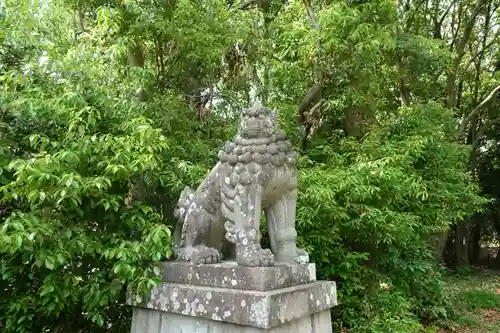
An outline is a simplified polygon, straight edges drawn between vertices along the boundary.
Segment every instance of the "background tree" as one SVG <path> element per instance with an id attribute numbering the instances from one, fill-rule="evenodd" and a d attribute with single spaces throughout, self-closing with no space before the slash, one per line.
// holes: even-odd
<path id="1" fill-rule="evenodd" d="M 159 280 L 154 262 L 169 257 L 173 208 L 184 185 L 196 186 L 216 160 L 218 147 L 234 133 L 238 111 L 257 99 L 280 110 L 280 121 L 301 154 L 298 218 L 299 240 L 317 264 L 320 278 L 337 280 L 342 305 L 336 308 L 334 326 L 356 332 L 419 332 L 425 322 L 443 320 L 453 315 L 452 306 L 442 288 L 441 257 L 452 267 L 478 262 L 483 243 L 498 241 L 497 126 L 499 67 L 498 2 L 491 0 L 465 1 L 290 1 L 230 2 L 217 0 L 107 1 L 53 0 L 37 2 L 4 1 L 1 12 L 0 47 L 0 176 L 3 205 L 0 226 L 0 324 L 6 332 L 116 332 L 128 329 L 130 312 L 123 304 L 127 286 L 143 291 Z"/>

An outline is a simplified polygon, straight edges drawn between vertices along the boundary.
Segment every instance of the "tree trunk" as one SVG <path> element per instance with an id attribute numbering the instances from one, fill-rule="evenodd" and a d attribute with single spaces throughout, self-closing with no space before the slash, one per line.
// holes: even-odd
<path id="1" fill-rule="evenodd" d="M 468 241 L 468 251 L 469 263 L 472 265 L 479 265 L 480 263 L 480 252 L 481 230 L 481 226 L 479 222 L 475 221 L 471 229 L 470 236 L 469 234 Z"/>
<path id="2" fill-rule="evenodd" d="M 448 264 L 449 267 L 452 267 L 456 266 L 456 248 L 455 244 L 456 238 L 456 233 L 457 225 L 453 225 L 453 227 L 448 231 L 447 236 L 447 237 L 444 249 L 442 253 L 443 261 Z"/>
<path id="3" fill-rule="evenodd" d="M 458 35 L 461 30 L 460 27 L 462 19 L 461 14 L 463 5 L 460 2 L 458 10 L 458 26 L 456 30 L 456 34 L 450 46 L 451 51 L 455 48 L 456 53 L 451 67 L 447 73 L 447 83 L 446 106 L 451 110 L 456 109 L 459 96 L 459 92 L 457 82 L 458 74 L 461 62 L 465 54 L 465 48 L 470 38 L 471 33 L 484 0 L 478 0 L 470 16 L 463 18 L 466 23 L 461 37 L 459 39 Z M 457 226 L 456 231 L 456 235 L 460 237 L 455 239 L 455 249 L 457 258 L 457 264 L 462 263 L 466 264 L 468 263 L 466 242 L 467 228 L 467 224 L 463 223 Z M 447 244 L 451 241 L 448 236 L 448 233 L 444 232 L 437 236 L 437 241 L 434 242 L 437 255 L 442 258 L 444 248 L 443 243 Z M 434 37 L 441 38 L 441 25 L 444 18 L 438 19 L 438 1 L 433 1 L 434 17 Z M 452 21 L 452 25 L 455 25 L 456 15 L 453 13 Z M 460 133 L 460 129 L 456 132 Z M 447 12 L 443 15 L 446 16 Z M 458 241 L 460 238 L 462 241 Z"/>
<path id="4" fill-rule="evenodd" d="M 129 179 L 129 192 L 127 197 L 128 203 L 137 200 L 145 200 L 146 196 L 146 184 L 144 174 L 140 173 L 135 179 Z M 139 42 L 135 42 L 132 46 L 129 47 L 127 55 L 128 61 L 129 66 L 134 67 L 144 68 L 145 63 L 145 59 L 142 47 Z M 137 93 L 136 97 L 137 101 L 142 102 L 146 101 L 147 97 L 144 87 L 140 87 Z"/>
<path id="5" fill-rule="evenodd" d="M 491 264 L 491 268 L 497 269 L 500 270 L 500 249 L 499 249 L 495 258 Z M 497 215 L 495 213 L 494 215 L 494 219 L 493 223 L 494 227 L 499 235 L 500 235 L 500 220 L 499 220 Z"/>
<path id="6" fill-rule="evenodd" d="M 404 67 L 403 60 L 400 56 L 397 56 L 397 61 L 396 59 L 397 64 L 399 80 L 399 87 L 401 106 L 405 107 L 410 105 L 410 91 L 409 86 Z"/>
<path id="7" fill-rule="evenodd" d="M 136 42 L 135 44 L 129 47 L 128 52 L 128 64 L 132 67 L 138 67 L 143 68 L 145 64 L 144 54 L 141 46 L 140 43 Z M 140 87 L 136 97 L 141 102 L 146 100 L 146 93 L 145 89 L 142 87 Z"/>
<path id="8" fill-rule="evenodd" d="M 430 237 L 430 241 L 431 245 L 434 250 L 435 256 L 437 262 L 440 263 L 443 261 L 443 253 L 446 247 L 449 236 L 449 232 L 440 232 L 442 233 L 437 233 L 433 235 Z"/>
<path id="9" fill-rule="evenodd" d="M 472 217 L 469 217 L 461 223 L 457 225 L 455 245 L 456 249 L 456 266 L 458 267 L 470 264 L 468 251 L 469 249 L 468 243 L 469 237 L 469 229 L 472 224 Z M 467 143 L 472 145 L 475 141 L 477 125 L 477 117 L 473 117 L 467 139 Z M 472 177 L 475 181 L 476 177 L 476 173 L 477 161 L 475 151 L 473 150 L 470 157 L 470 170 L 472 174 Z"/>
<path id="10" fill-rule="evenodd" d="M 468 227 L 470 223 L 467 219 L 461 223 L 457 225 L 456 232 L 455 244 L 456 258 L 456 266 L 459 267 L 464 266 L 469 264 L 468 249 L 467 243 L 468 233 Z"/>
<path id="11" fill-rule="evenodd" d="M 320 60 L 314 64 L 315 78 L 314 82 L 310 88 L 309 88 L 307 93 L 301 101 L 298 108 L 298 114 L 303 130 L 301 141 L 301 148 L 304 152 L 307 148 L 307 144 L 310 133 L 313 127 L 313 123 L 311 122 L 311 118 L 314 111 L 321 107 L 322 92 L 325 78 L 325 71 Z M 303 3 L 314 31 L 319 32 L 320 26 L 313 9 L 311 1 L 303 0 Z M 322 50 L 321 41 L 317 38 L 316 47 L 317 56 L 321 58 Z"/>
<path id="12" fill-rule="evenodd" d="M 448 72 L 447 91 L 447 107 L 451 109 L 455 108 L 455 107 L 457 103 L 457 74 L 458 70 L 462 57 L 457 55 L 453 63 L 452 69 Z"/>
<path id="13" fill-rule="evenodd" d="M 486 0 L 477 0 L 475 7 L 470 16 L 463 18 L 466 23 L 464 27 L 462 36 L 460 38 L 456 38 L 455 45 L 456 54 L 451 68 L 448 72 L 447 89 L 447 107 L 451 109 L 455 108 L 457 104 L 457 77 L 461 62 L 465 54 L 466 45 L 469 41 L 470 37 L 478 15 Z M 460 30 L 457 27 L 457 37 Z M 452 47 L 454 44 L 452 42 Z"/>
<path id="14" fill-rule="evenodd" d="M 491 268 L 498 270 L 500 270 L 500 248 L 495 258 L 491 265 Z"/>

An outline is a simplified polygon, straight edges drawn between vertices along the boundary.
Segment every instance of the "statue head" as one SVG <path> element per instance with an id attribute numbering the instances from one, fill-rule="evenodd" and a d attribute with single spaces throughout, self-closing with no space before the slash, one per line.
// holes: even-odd
<path id="1" fill-rule="evenodd" d="M 242 138 L 249 138 L 268 137 L 274 134 L 276 130 L 276 123 L 277 115 L 275 110 L 268 109 L 258 102 L 256 102 L 252 107 L 242 110 L 238 132 Z"/>

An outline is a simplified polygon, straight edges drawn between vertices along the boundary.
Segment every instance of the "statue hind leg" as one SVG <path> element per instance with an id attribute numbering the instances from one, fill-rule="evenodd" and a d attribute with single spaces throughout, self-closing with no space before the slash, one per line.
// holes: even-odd
<path id="1" fill-rule="evenodd" d="M 206 246 L 205 241 L 208 237 L 212 221 L 211 216 L 196 199 L 196 195 L 192 189 L 186 187 L 182 193 L 178 204 L 178 208 L 174 213 L 178 220 L 178 222 L 174 236 L 174 252 L 177 260 L 183 262 L 190 262 L 194 264 L 208 264 L 220 262 L 221 258 L 220 252 L 214 248 Z"/>
<path id="2" fill-rule="evenodd" d="M 202 228 L 201 230 L 197 228 L 195 231 L 191 229 L 187 231 L 184 241 L 181 246 L 174 249 L 178 261 L 185 262 L 189 262 L 196 265 L 205 264 L 210 264 L 219 263 L 222 259 L 220 251 L 215 248 L 206 245 L 203 240 L 206 239 L 208 232 L 207 228 Z"/>

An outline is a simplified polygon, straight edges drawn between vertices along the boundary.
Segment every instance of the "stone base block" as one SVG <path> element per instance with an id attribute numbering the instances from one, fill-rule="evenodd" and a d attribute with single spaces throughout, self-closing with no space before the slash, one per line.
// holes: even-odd
<path id="1" fill-rule="evenodd" d="M 173 262 L 162 262 L 162 281 L 174 283 L 225 288 L 236 289 L 262 291 L 274 290 L 304 284 L 311 283 L 316 281 L 316 269 L 314 263 L 293 265 L 285 264 L 278 264 L 272 267 L 248 267 L 238 266 L 236 262 L 226 261 L 219 264 L 205 265 L 193 265 L 189 263 Z"/>
<path id="2" fill-rule="evenodd" d="M 141 308 L 135 308 L 133 316 L 132 329 L 131 333 L 265 333 L 332 333 L 330 311 L 326 310 L 267 329 L 241 325 L 193 317 Z"/>
<path id="3" fill-rule="evenodd" d="M 294 322 L 311 322 L 315 314 L 324 312 L 337 305 L 336 287 L 335 282 L 325 281 L 320 281 L 302 285 L 270 291 L 254 291 L 168 283 L 163 283 L 152 290 L 149 300 L 140 304 L 134 302 L 134 300 L 129 300 L 129 304 L 151 310 L 168 313 L 167 319 L 172 315 L 178 315 L 171 318 L 179 318 L 183 316 L 192 321 L 194 326 L 199 321 L 205 323 L 205 320 L 221 323 L 209 325 L 220 325 L 229 323 L 266 330 Z M 191 333 L 191 331 L 181 331 L 185 333 Z M 296 323 L 292 325 L 306 325 Z M 202 324 L 203 328 L 209 324 Z M 159 331 L 164 333 L 168 331 Z"/>
<path id="4" fill-rule="evenodd" d="M 336 284 L 330 281 L 316 281 L 315 264 L 293 265 L 277 265 L 273 267 L 241 267 L 232 262 L 225 262 L 215 265 L 194 265 L 175 262 L 163 263 L 163 283 L 155 287 L 147 299 L 137 304 L 135 297 L 129 297 L 127 304 L 134 306 L 134 315 L 132 325 L 132 333 L 257 333 L 261 332 L 284 333 L 331 333 L 330 309 L 337 305 Z"/>

